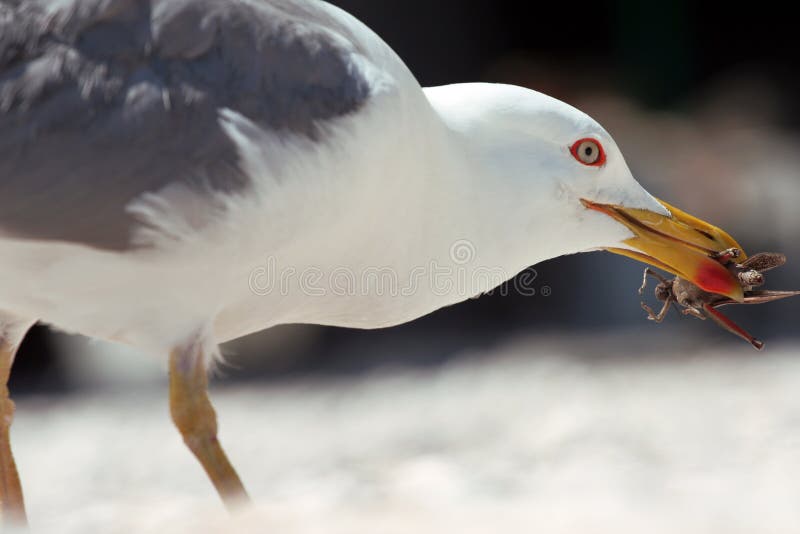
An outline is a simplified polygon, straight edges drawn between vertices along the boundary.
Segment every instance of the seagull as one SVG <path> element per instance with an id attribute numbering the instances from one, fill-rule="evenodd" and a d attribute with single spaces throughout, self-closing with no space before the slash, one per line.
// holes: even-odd
<path id="1" fill-rule="evenodd" d="M 216 415 L 207 393 L 207 372 L 220 358 L 218 344 L 279 324 L 306 323 L 361 328 L 390 327 L 484 293 L 528 267 L 551 257 L 603 249 L 653 265 L 713 292 L 741 301 L 742 288 L 714 254 L 739 246 L 729 234 L 648 194 L 635 180 L 613 138 L 593 119 L 567 104 L 530 89 L 500 84 L 470 83 L 423 89 L 397 54 L 370 29 L 343 10 L 318 0 L 0 0 L 0 411 L 0 497 L 4 519 L 25 523 L 23 494 L 8 436 L 14 408 L 6 386 L 16 351 L 30 326 L 39 320 L 69 332 L 123 344 L 168 359 L 171 416 L 184 439 L 229 509 L 247 500 L 245 488 L 218 440 Z"/>

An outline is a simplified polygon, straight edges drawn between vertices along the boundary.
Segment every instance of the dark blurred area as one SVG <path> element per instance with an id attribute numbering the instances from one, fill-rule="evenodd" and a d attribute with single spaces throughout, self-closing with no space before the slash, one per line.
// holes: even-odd
<path id="1" fill-rule="evenodd" d="M 593 116 L 612 133 L 640 182 L 655 195 L 732 232 L 749 252 L 778 249 L 790 257 L 789 265 L 769 276 L 770 288 L 800 289 L 800 247 L 796 239 L 800 224 L 800 153 L 796 150 L 799 126 L 796 24 L 794 18 L 766 4 L 742 9 L 729 4 L 682 2 L 468 2 L 452 0 L 343 0 L 333 2 L 362 20 L 389 43 L 406 62 L 424 86 L 470 81 L 494 81 L 528 86 L 572 104 Z M 645 320 L 637 293 L 643 266 L 608 254 L 596 253 L 556 259 L 535 267 L 538 295 L 490 295 L 439 311 L 410 324 L 387 330 L 365 331 L 304 326 L 283 327 L 230 344 L 228 378 L 278 379 L 299 374 L 355 373 L 385 365 L 434 366 L 475 349 L 486 348 L 515 333 L 589 333 L 601 337 L 613 331 L 633 331 L 656 340 L 691 338 L 700 346 L 742 343 L 714 326 L 672 314 L 660 329 Z M 79 347 L 86 347 L 40 325 L 30 333 L 16 362 L 11 387 L 16 392 L 65 390 L 82 385 L 68 369 L 83 366 Z M 731 315 L 768 342 L 798 337 L 795 325 L 800 306 L 800 300 L 731 311 Z"/>

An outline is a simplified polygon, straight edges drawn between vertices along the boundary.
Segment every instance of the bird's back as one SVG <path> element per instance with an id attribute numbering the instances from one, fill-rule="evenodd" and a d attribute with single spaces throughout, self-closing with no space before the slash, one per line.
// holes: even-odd
<path id="1" fill-rule="evenodd" d="M 360 41 L 319 3 L 302 0 L 235 1 L 193 0 L 70 0 L 62 2 L 18 2 L 0 1 L 0 237 L 76 242 L 103 249 L 124 250 L 134 245 L 137 216 L 129 207 L 139 197 L 171 186 L 240 195 L 253 184 L 240 163 L 240 153 L 219 119 L 222 109 L 238 113 L 262 129 L 319 139 L 319 124 L 356 112 L 370 99 L 370 83 L 354 63 Z"/>
<path id="2" fill-rule="evenodd" d="M 77 0 L 26 2 L 0 0 L 0 308 L 92 336 L 138 343 L 146 336 L 165 346 L 222 311 L 232 324 L 220 334 L 227 338 L 274 324 L 265 314 L 281 314 L 278 304 L 251 303 L 247 277 L 250 267 L 273 252 L 277 239 L 302 245 L 290 220 L 274 226 L 272 211 L 304 225 L 308 212 L 342 211 L 331 198 L 347 196 L 358 158 L 372 158 L 374 172 L 382 151 L 397 150 L 397 138 L 380 135 L 395 113 L 414 127 L 414 117 L 403 112 L 403 105 L 425 110 L 423 93 L 399 58 L 367 28 L 332 6 L 312 0 Z M 347 168 L 322 167 L 336 149 L 350 153 L 337 159 Z M 372 115 L 357 128 L 350 127 L 361 114 Z M 377 106 L 391 112 L 369 113 Z"/>

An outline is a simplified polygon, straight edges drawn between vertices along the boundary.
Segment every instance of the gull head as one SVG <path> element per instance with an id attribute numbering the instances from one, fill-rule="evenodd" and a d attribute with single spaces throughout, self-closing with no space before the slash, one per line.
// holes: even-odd
<path id="1" fill-rule="evenodd" d="M 458 142 L 467 161 L 469 184 L 504 222 L 504 228 L 497 229 L 510 235 L 515 242 L 512 247 L 536 261 L 561 255 L 596 250 L 605 250 L 641 261 L 691 281 L 703 289 L 739 300 L 743 298 L 741 286 L 734 277 L 714 256 L 718 252 L 740 246 L 729 234 L 652 196 L 637 182 L 627 165 L 620 149 L 607 131 L 588 115 L 558 100 L 525 88 L 498 84 L 460 84 L 425 90 L 428 98 Z"/>

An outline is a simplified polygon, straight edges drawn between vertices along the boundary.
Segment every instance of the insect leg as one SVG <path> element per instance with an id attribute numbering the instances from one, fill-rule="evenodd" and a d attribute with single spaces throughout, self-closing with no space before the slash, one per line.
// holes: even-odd
<path id="1" fill-rule="evenodd" d="M 726 264 L 733 260 L 739 258 L 743 252 L 737 248 L 730 248 L 716 253 L 711 256 L 711 257 L 717 260 L 722 264 Z"/>
<path id="2" fill-rule="evenodd" d="M 658 314 L 655 313 L 651 307 L 650 307 L 644 302 L 641 303 L 642 308 L 648 313 L 648 319 L 653 321 L 657 323 L 661 323 L 666 316 L 674 300 L 669 297 L 664 303 L 662 308 Z"/>
<path id="3" fill-rule="evenodd" d="M 665 283 L 667 282 L 666 278 L 649 268 L 645 268 L 643 275 L 643 279 L 641 287 L 639 289 L 639 294 L 642 295 L 647 284 L 647 276 L 649 275 L 655 278 L 660 282 Z"/>
<path id="4" fill-rule="evenodd" d="M 702 312 L 696 308 L 692 307 L 687 307 L 680 311 L 685 315 L 690 315 L 701 320 L 705 320 L 706 316 Z"/>
<path id="5" fill-rule="evenodd" d="M 745 340 L 758 350 L 762 350 L 764 345 L 763 342 L 755 338 L 718 310 L 713 306 L 709 304 L 704 304 L 703 308 L 716 323 L 724 329 Z"/>

